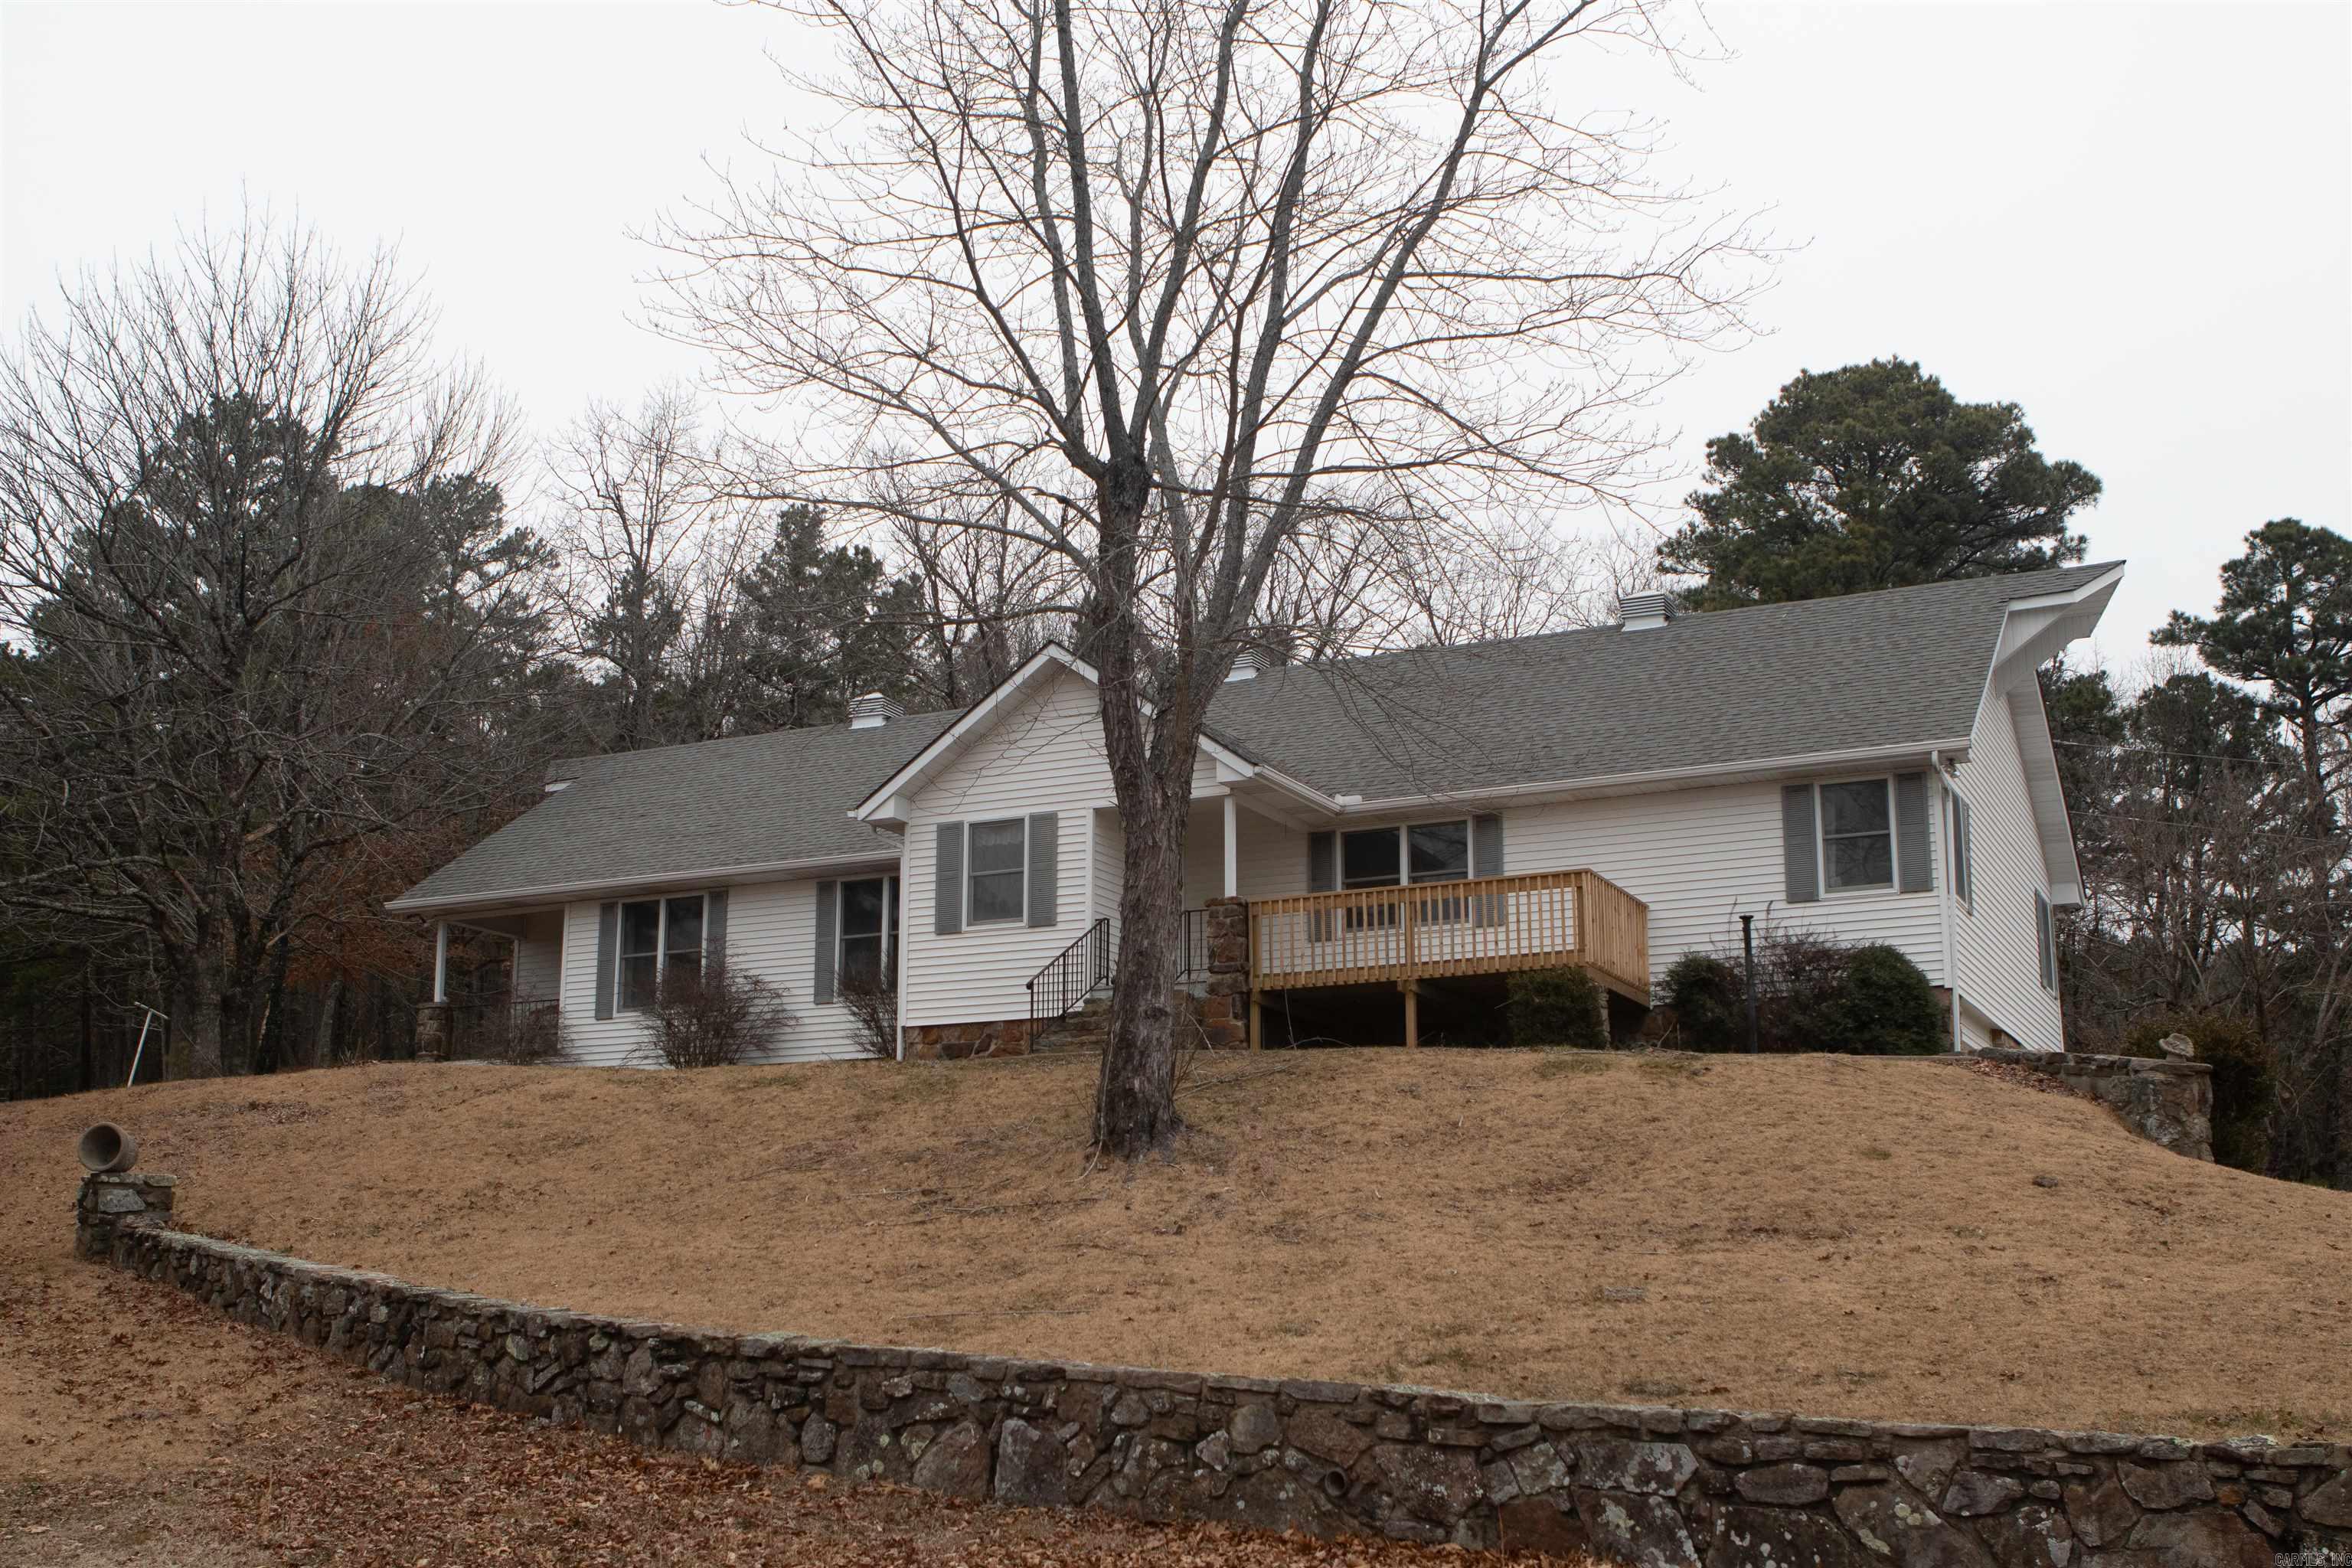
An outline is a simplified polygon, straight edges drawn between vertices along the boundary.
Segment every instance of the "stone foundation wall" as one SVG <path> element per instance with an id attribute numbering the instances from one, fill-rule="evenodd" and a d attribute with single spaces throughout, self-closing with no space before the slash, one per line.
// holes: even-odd
<path id="1" fill-rule="evenodd" d="M 2137 1133 L 2185 1156 L 2211 1162 L 2211 1064 L 2189 1060 L 1981 1048 L 1970 1053 L 1976 1058 L 2024 1068 L 2056 1079 L 2070 1089 L 2108 1106 Z"/>
<path id="2" fill-rule="evenodd" d="M 169 1230 L 166 1208 L 136 1214 L 110 1178 L 92 1178 L 78 1208 L 79 1250 L 408 1385 L 684 1452 L 1024 1504 L 1087 1506 L 1154 1519 L 1206 1519 L 1267 1529 L 1595 1553 L 1647 1568 L 2233 1568 L 2285 1562 L 2352 1563 L 2352 1447 L 2284 1447 L 2258 1436 L 2225 1442 L 1506 1400 L 1412 1387 L 1248 1378 L 1002 1358 L 772 1335 L 736 1336 L 536 1308 L 300 1260 Z"/>

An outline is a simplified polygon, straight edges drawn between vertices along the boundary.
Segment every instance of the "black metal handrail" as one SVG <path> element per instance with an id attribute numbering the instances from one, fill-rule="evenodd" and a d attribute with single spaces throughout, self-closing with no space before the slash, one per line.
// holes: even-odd
<path id="1" fill-rule="evenodd" d="M 1181 911 L 1183 925 L 1184 960 L 1179 977 L 1180 984 L 1205 978 L 1209 972 L 1209 961 L 1205 909 L 1191 909 Z"/>
<path id="2" fill-rule="evenodd" d="M 1042 1027 L 1060 1021 L 1080 1006 L 1097 991 L 1111 984 L 1115 973 L 1116 952 L 1110 939 L 1109 921 L 1107 916 L 1097 921 L 1028 981 L 1031 1037 Z"/>
<path id="3" fill-rule="evenodd" d="M 1057 1023 L 1116 981 L 1118 953 L 1110 936 L 1108 917 L 1098 919 L 1029 980 L 1031 1037 L 1042 1027 Z M 1182 961 L 1178 978 L 1180 984 L 1203 979 L 1210 973 L 1205 908 L 1181 910 Z"/>

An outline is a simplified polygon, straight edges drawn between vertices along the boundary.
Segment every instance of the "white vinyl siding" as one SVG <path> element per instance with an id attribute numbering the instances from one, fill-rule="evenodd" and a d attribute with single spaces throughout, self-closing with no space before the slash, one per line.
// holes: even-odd
<path id="1" fill-rule="evenodd" d="M 859 1057 L 848 1010 L 837 1005 L 819 1007 L 812 1005 L 817 884 L 815 880 L 741 885 L 730 889 L 726 942 L 729 968 L 758 976 L 779 987 L 799 1023 L 762 1061 L 803 1061 Z M 642 1015 L 621 1014 L 606 1021 L 593 1017 L 599 902 L 586 901 L 569 905 L 565 916 L 562 1002 L 564 1023 L 578 1065 L 653 1067 L 660 1064 L 639 1049 L 645 1037 Z"/>
<path id="2" fill-rule="evenodd" d="M 2028 1049 L 2063 1049 L 2063 1027 L 2057 997 L 2041 984 L 2035 897 L 2050 892 L 2042 844 L 2029 795 L 2018 735 L 2020 724 L 2040 722 L 2039 710 L 2028 701 L 1997 698 L 1986 704 L 1971 743 L 1970 759 L 1957 770 L 1955 784 L 1969 801 L 1974 894 L 1972 901 L 1955 901 L 1952 911 L 1954 963 L 1963 1000 Z"/>
<path id="3" fill-rule="evenodd" d="M 1791 905 L 1786 897 L 1780 784 L 1716 786 L 1504 811 L 1506 864 L 1512 874 L 1589 867 L 1648 904 L 1653 984 L 1677 959 L 1691 951 L 1735 951 L 1741 913 L 1757 915 L 1759 926 L 1810 931 L 1845 942 L 1887 943 L 1905 952 L 1937 984 L 1943 984 L 1942 931 L 1937 892 L 1903 893 L 1886 889 L 1843 891 L 1813 902 Z M 1931 813 L 1930 850 L 1937 850 Z"/>
<path id="4" fill-rule="evenodd" d="M 1120 925 L 1119 908 L 1123 887 L 1125 839 L 1122 825 L 1115 810 L 1100 807 L 1089 813 L 1092 826 L 1091 878 L 1087 922 L 1108 919 L 1114 952 Z"/>
<path id="5" fill-rule="evenodd" d="M 907 1026 L 1002 1021 L 1027 1017 L 1029 977 L 1083 933 L 1079 899 L 1081 868 L 1089 865 L 1092 809 L 1114 803 L 1093 684 L 1065 674 L 1007 709 L 991 728 L 918 792 L 905 839 L 904 876 L 908 907 L 928 911 L 933 907 L 937 826 L 941 822 L 976 823 L 1049 812 L 1057 813 L 1062 887 L 1057 924 L 1038 928 L 1013 920 L 981 924 L 944 936 L 934 933 L 928 918 L 908 934 L 901 1017 Z"/>
<path id="6" fill-rule="evenodd" d="M 547 1001 L 558 997 L 563 950 L 563 916 L 558 910 L 522 916 L 522 933 L 514 943 L 512 996 L 519 1002 Z"/>

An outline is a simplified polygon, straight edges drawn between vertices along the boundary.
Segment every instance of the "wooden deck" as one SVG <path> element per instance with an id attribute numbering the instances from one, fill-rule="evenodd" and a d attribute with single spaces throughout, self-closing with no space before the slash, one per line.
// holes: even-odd
<path id="1" fill-rule="evenodd" d="M 1408 1040 L 1417 1037 L 1416 985 L 1421 980 L 1575 965 L 1585 968 L 1604 986 L 1646 1005 L 1650 999 L 1647 909 L 1643 902 L 1589 868 L 1395 887 L 1379 887 L 1252 901 L 1250 976 L 1255 1040 L 1255 997 L 1262 991 L 1395 983 L 1405 994 Z"/>

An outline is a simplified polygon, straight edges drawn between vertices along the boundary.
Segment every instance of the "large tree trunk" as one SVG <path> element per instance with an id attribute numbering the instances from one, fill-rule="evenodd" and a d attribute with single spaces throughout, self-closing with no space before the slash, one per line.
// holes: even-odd
<path id="1" fill-rule="evenodd" d="M 1130 1161 L 1169 1143 L 1183 1125 L 1172 1103 L 1179 1021 L 1175 994 L 1181 966 L 1184 844 L 1190 801 L 1190 767 L 1179 791 L 1152 775 L 1118 789 L 1125 833 L 1121 925 L 1108 1038 L 1103 1056 L 1097 1100 L 1096 1142 L 1106 1152 Z"/>

